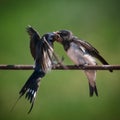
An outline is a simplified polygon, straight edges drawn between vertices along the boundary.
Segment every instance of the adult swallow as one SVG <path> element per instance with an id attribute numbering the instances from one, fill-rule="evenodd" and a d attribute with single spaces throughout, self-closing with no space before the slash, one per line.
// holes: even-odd
<path id="1" fill-rule="evenodd" d="M 107 65 L 109 65 L 107 61 L 102 57 L 96 48 L 95 48 L 89 43 L 85 41 L 79 39 L 75 36 L 74 36 L 72 32 L 68 30 L 61 30 L 53 33 L 56 33 L 58 35 L 56 39 L 56 41 L 61 43 L 63 45 L 64 49 L 66 52 L 68 56 L 75 64 L 79 66 L 80 64 L 80 66 L 89 65 L 94 65 L 94 66 L 96 65 L 96 61 L 95 58 L 96 58 L 102 62 L 102 64 Z M 96 70 L 86 70 L 84 71 L 87 77 L 89 84 L 90 96 L 93 96 L 94 92 L 95 93 L 97 97 L 98 95 L 98 91 L 97 89 L 95 79 L 96 81 Z M 111 68 L 109 71 L 112 72 Z"/>
<path id="2" fill-rule="evenodd" d="M 33 28 L 29 26 L 27 29 L 27 31 L 30 36 L 30 50 L 35 62 L 34 72 L 32 74 L 28 79 L 22 88 L 19 93 L 20 96 L 19 99 L 25 94 L 26 94 L 25 98 L 29 100 L 31 104 L 30 110 L 27 112 L 30 113 L 33 107 L 36 96 L 39 86 L 41 80 L 45 75 L 52 67 L 53 60 L 52 55 L 53 57 L 53 44 L 55 35 L 54 33 L 50 33 L 44 34 L 41 38 L 39 35 Z"/>

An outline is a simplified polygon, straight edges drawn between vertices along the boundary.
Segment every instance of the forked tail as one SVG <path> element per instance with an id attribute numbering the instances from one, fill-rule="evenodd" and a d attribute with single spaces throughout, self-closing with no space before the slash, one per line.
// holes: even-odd
<path id="1" fill-rule="evenodd" d="M 94 87 L 90 85 L 90 82 L 89 85 L 90 97 L 92 97 L 95 92 L 96 96 L 98 96 L 98 93 L 96 85 Z"/>
<path id="2" fill-rule="evenodd" d="M 30 113 L 33 107 L 36 96 L 39 86 L 41 78 L 45 76 L 45 73 L 42 71 L 36 71 L 36 69 L 28 79 L 27 81 L 22 88 L 19 93 L 20 96 L 19 97 L 14 105 L 11 110 L 13 110 L 16 104 L 21 97 L 25 94 L 26 94 L 25 97 L 28 101 L 30 101 L 31 106 L 28 112 L 29 113 Z"/>

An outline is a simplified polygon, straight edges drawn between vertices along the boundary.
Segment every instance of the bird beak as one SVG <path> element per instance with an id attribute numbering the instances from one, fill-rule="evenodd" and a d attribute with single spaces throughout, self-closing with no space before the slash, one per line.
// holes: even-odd
<path id="1" fill-rule="evenodd" d="M 56 34 L 55 35 L 55 41 L 60 42 L 60 44 L 63 40 L 61 36 L 60 37 L 60 33 L 61 32 L 57 31 L 52 33 Z"/>

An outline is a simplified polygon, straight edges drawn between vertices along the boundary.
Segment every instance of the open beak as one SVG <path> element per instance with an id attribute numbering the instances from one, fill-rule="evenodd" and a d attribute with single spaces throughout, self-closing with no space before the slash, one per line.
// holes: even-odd
<path id="1" fill-rule="evenodd" d="M 63 40 L 61 36 L 60 37 L 60 32 L 59 31 L 53 32 L 55 35 L 54 39 L 55 37 L 55 41 L 60 42 L 60 44 Z"/>

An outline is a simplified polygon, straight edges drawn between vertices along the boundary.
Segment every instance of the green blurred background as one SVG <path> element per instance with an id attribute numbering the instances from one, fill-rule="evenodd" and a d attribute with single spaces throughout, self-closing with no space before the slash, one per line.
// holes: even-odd
<path id="1" fill-rule="evenodd" d="M 111 64 L 120 64 L 120 35 L 120 5 L 118 0 L 100 0 L 102 1 L 94 0 L 51 0 L 22 0 L 18 1 L 14 0 L 0 0 L 0 64 L 34 64 L 33 58 L 31 57 L 29 49 L 29 37 L 26 31 L 26 26 L 30 25 L 39 31 L 42 36 L 45 32 L 50 32 L 62 29 L 68 29 L 72 31 L 78 37 L 86 40 L 96 47 L 105 58 Z M 24 96 L 18 103 L 14 110 L 11 113 L 10 111 L 18 96 L 19 91 L 25 82 L 32 72 L 33 71 L 4 71 L 0 70 L 0 120 L 6 120 L 10 119 L 21 120 L 39 120 L 83 120 L 116 120 L 120 119 L 120 72 L 115 70 L 112 74 L 107 71 L 97 71 L 97 85 L 99 92 L 99 97 L 94 96 L 90 99 L 88 91 L 88 83 L 86 78 L 82 71 L 52 71 L 45 76 L 42 81 L 33 110 L 29 116 L 27 113 L 30 106 L 27 100 L 24 99 Z M 65 54 L 63 50 L 61 45 L 55 44 L 55 51 L 61 56 L 65 57 L 64 64 L 70 64 L 72 63 Z"/>

